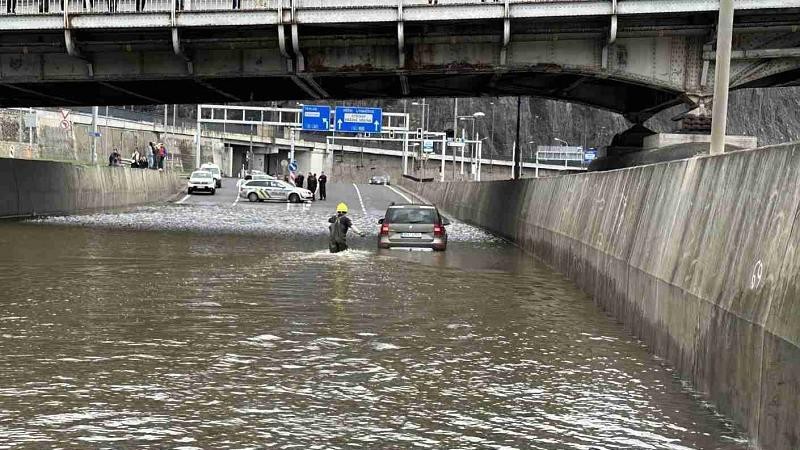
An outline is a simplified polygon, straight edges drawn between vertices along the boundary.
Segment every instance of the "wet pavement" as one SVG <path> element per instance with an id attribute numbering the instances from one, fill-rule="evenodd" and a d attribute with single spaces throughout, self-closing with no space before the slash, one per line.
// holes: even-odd
<path id="1" fill-rule="evenodd" d="M 230 179 L 215 196 L 196 195 L 177 203 L 111 213 L 0 223 L 0 355 L 0 448 L 151 448 L 156 449 L 335 448 L 678 449 L 745 449 L 746 441 L 624 331 L 569 282 L 498 238 L 459 222 L 449 228 L 450 246 L 444 254 L 376 250 L 377 219 L 390 201 L 404 201 L 400 194 L 382 186 L 331 185 L 329 201 L 306 205 L 236 203 Z M 354 250 L 334 255 L 326 253 L 326 218 L 341 199 L 349 204 L 354 221 L 371 234 L 366 238 L 350 238 Z"/>

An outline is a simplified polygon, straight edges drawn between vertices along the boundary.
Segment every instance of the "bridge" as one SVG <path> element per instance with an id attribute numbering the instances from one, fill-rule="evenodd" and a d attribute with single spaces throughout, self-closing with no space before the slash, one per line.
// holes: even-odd
<path id="1" fill-rule="evenodd" d="M 0 106 L 237 102 L 291 99 L 364 98 L 419 96 L 535 95 L 590 105 L 624 114 L 637 123 L 672 105 L 710 102 L 714 82 L 717 0 L 168 0 L 1 0 L 0 5 Z M 800 76 L 800 0 L 737 0 L 731 88 L 796 85 Z"/>

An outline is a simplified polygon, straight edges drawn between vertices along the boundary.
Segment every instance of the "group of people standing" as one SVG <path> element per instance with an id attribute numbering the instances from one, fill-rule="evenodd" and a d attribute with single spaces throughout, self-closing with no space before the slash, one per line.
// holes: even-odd
<path id="1" fill-rule="evenodd" d="M 147 168 L 157 170 L 163 170 L 167 152 L 163 143 L 159 143 L 149 142 L 149 143 L 144 155 L 137 150 L 131 155 L 131 168 Z M 109 166 L 119 166 L 123 165 L 122 157 L 116 147 L 109 156 Z"/>
<path id="2" fill-rule="evenodd" d="M 159 143 L 149 142 L 147 150 L 147 163 L 149 168 L 154 169 L 163 170 L 164 166 L 164 160 L 166 159 L 167 153 L 166 149 L 163 143 Z"/>
<path id="3" fill-rule="evenodd" d="M 306 184 L 306 189 L 307 189 L 316 195 L 317 191 L 319 194 L 319 200 L 326 200 L 326 191 L 327 177 L 324 172 L 320 172 L 319 178 L 315 173 L 309 172 L 307 178 L 301 173 L 295 177 L 294 182 L 297 187 L 304 188 L 304 181 Z"/>

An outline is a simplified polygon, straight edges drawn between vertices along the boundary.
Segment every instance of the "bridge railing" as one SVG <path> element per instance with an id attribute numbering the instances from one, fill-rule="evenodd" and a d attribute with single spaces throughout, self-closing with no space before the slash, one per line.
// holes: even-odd
<path id="1" fill-rule="evenodd" d="M 219 11 L 278 10 L 281 6 L 285 9 L 331 9 L 398 8 L 398 0 L 0 0 L 0 15 L 52 15 L 63 14 L 65 9 L 69 14 L 99 14 L 165 12 L 174 10 L 179 11 Z M 506 0 L 402 0 L 403 6 L 413 7 L 426 5 L 431 7 L 502 3 Z M 592 2 L 597 0 L 508 0 L 511 4 L 530 3 Z"/>

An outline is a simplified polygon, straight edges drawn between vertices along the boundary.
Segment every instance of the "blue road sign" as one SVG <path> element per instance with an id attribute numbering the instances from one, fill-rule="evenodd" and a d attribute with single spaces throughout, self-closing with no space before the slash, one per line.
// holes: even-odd
<path id="1" fill-rule="evenodd" d="M 298 168 L 297 162 L 296 161 L 292 161 L 288 166 L 288 170 L 291 172 L 296 172 Z"/>
<path id="2" fill-rule="evenodd" d="M 597 155 L 596 149 L 592 148 L 587 150 L 584 153 L 584 161 L 587 162 L 591 161 L 595 159 L 596 159 Z"/>
<path id="3" fill-rule="evenodd" d="M 359 132 L 380 133 L 382 124 L 382 110 L 378 108 L 346 107 L 336 107 L 335 112 L 335 127 L 336 131 L 345 132 Z"/>
<path id="4" fill-rule="evenodd" d="M 330 110 L 330 106 L 308 105 L 304 105 L 302 108 L 302 130 L 321 131 L 329 131 Z"/>

